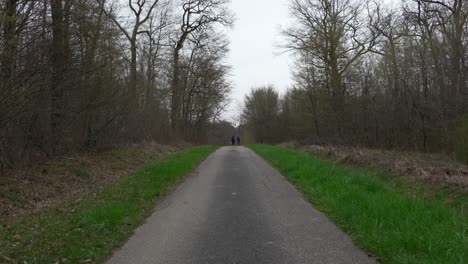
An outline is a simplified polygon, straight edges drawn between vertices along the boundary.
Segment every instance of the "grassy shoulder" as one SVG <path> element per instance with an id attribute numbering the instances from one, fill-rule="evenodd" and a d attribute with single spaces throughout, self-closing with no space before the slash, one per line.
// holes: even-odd
<path id="1" fill-rule="evenodd" d="M 466 232 L 468 221 L 468 217 L 453 208 L 433 199 L 425 199 L 416 193 L 408 194 L 404 188 L 398 191 L 398 185 L 391 185 L 380 176 L 376 177 L 363 170 L 358 170 L 343 166 L 337 165 L 313 155 L 289 149 L 265 145 L 252 145 L 251 148 L 277 168 L 295 184 L 319 210 L 323 212 L 354 239 L 359 245 L 385 263 L 468 263 L 468 257 L 466 250 L 468 243 Z"/>
<path id="2" fill-rule="evenodd" d="M 211 153 L 216 150 L 218 146 L 202 146 L 188 149 L 169 156 L 134 173 L 120 179 L 115 183 L 98 191 L 93 197 L 68 203 L 39 214 L 27 217 L 14 224 L 0 227 L 0 262 L 25 263 L 81 263 L 100 262 L 115 248 L 128 238 L 130 234 L 149 214 L 155 203 L 155 198 L 162 196 L 183 177 L 192 170 Z"/>

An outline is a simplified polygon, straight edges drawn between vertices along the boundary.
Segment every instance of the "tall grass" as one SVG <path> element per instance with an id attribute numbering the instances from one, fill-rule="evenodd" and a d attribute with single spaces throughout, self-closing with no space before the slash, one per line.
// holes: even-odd
<path id="1" fill-rule="evenodd" d="M 127 239 L 130 233 L 144 220 L 156 202 L 156 198 L 164 194 L 185 175 L 192 170 L 212 152 L 218 147 L 214 146 L 204 146 L 189 149 L 170 156 L 125 177 L 113 185 L 104 188 L 95 195 L 84 200 L 66 204 L 42 214 L 29 217 L 11 226 L 0 227 L 0 263 L 6 262 L 23 263 L 79 263 L 100 262 L 114 249 Z"/>
<path id="2" fill-rule="evenodd" d="M 393 190 L 376 178 L 372 178 L 350 169 L 302 152 L 283 148 L 263 145 L 252 145 L 252 149 L 276 167 L 308 197 L 313 204 L 353 238 L 359 245 L 385 263 L 468 263 L 468 240 L 466 232 L 468 225 L 468 217 L 457 212 L 437 201 L 431 201 L 416 197 L 412 197 Z"/>

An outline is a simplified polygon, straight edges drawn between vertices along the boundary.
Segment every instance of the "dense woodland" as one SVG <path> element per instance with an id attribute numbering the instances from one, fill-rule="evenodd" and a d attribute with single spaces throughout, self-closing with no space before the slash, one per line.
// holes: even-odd
<path id="1" fill-rule="evenodd" d="M 314 143 L 346 144 L 425 151 L 442 151 L 457 154 L 463 161 L 468 162 L 468 3 L 463 0 L 407 0 L 387 5 L 379 1 L 337 0 L 290 0 L 290 11 L 293 21 L 292 25 L 283 27 L 281 32 L 284 40 L 280 50 L 292 52 L 296 58 L 293 70 L 294 86 L 282 97 L 271 87 L 260 87 L 246 96 L 242 116 L 243 126 L 256 141 L 277 142 L 288 140 L 299 140 Z"/>
<path id="2" fill-rule="evenodd" d="M 228 51 L 228 43 L 225 29 L 234 22 L 227 0 L 2 0 L 0 18 L 0 170 L 70 151 L 93 149 L 100 146 L 149 140 L 165 141 L 180 140 L 203 143 L 217 137 L 221 138 L 233 130 L 231 124 L 218 121 L 228 102 L 230 68 L 225 59 Z M 256 89 L 246 96 L 242 119 L 243 130 L 258 142 L 272 143 L 289 140 L 317 143 L 348 144 L 378 147 L 455 153 L 468 163 L 468 4 L 462 0 L 405 0 L 389 5 L 381 1 L 347 0 L 290 0 L 291 25 L 283 25 L 281 51 L 294 53 L 293 84 L 286 94 L 280 95 L 271 87 Z"/>
<path id="3" fill-rule="evenodd" d="M 67 152 L 98 147 L 103 145 L 155 140 L 159 141 L 180 140 L 204 142 L 211 129 L 215 126 L 226 103 L 226 98 L 231 88 L 228 78 L 230 68 L 224 60 L 229 47 L 224 31 L 232 22 L 227 0 L 79 0 L 1 0 L 0 8 L 0 170 L 21 164 Z"/>

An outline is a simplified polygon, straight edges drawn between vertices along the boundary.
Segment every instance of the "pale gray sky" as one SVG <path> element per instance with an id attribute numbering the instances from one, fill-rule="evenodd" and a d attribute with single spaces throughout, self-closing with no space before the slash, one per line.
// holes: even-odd
<path id="1" fill-rule="evenodd" d="M 244 97 L 253 87 L 270 84 L 274 85 L 279 92 L 283 93 L 291 83 L 290 78 L 290 71 L 289 67 L 291 60 L 289 54 L 277 55 L 279 51 L 275 44 L 278 44 L 281 40 L 279 33 L 279 26 L 288 24 L 288 4 L 289 0 L 232 0 L 231 6 L 231 10 L 235 13 L 236 19 L 234 28 L 227 32 L 231 42 L 228 62 L 233 68 L 232 77 L 234 88 L 232 94 L 233 101 L 224 116 L 229 121 L 239 113 L 239 105 L 242 101 Z"/>

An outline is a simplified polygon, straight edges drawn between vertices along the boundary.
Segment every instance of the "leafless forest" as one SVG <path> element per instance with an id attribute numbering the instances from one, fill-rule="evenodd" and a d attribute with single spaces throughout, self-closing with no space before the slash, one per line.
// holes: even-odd
<path id="1" fill-rule="evenodd" d="M 96 148 L 100 146 L 149 140 L 163 141 L 180 140 L 202 143 L 233 130 L 231 124 L 219 120 L 228 102 L 230 65 L 225 61 L 229 45 L 225 31 L 234 23 L 228 0 L 1 0 L 0 24 L 0 170 L 63 153 Z M 285 95 L 280 95 L 271 87 L 256 88 L 246 97 L 241 119 L 244 133 L 257 142 L 273 143 L 289 140 L 454 153 L 463 161 L 468 162 L 468 5 L 462 0 L 405 0 L 387 4 L 377 1 L 351 0 L 290 0 L 290 13 L 294 22 L 288 25 L 279 20 L 283 42 L 278 50 L 294 54 L 293 85 Z"/>
<path id="2" fill-rule="evenodd" d="M 260 87 L 246 96 L 242 115 L 244 134 L 258 141 L 275 142 L 290 140 L 299 140 L 317 143 L 348 144 L 384 148 L 453 153 L 462 161 L 468 163 L 468 22 L 468 3 L 462 0 L 413 0 L 395 1 L 391 4 L 381 1 L 336 0 L 290 0 L 290 12 L 294 22 L 290 25 L 283 25 L 281 33 L 284 39 L 281 50 L 291 52 L 295 55 L 294 76 L 294 85 L 284 96 L 280 96 L 272 87 Z"/>
<path id="3" fill-rule="evenodd" d="M 217 121 L 226 103 L 226 97 L 232 87 L 227 78 L 230 68 L 224 60 L 229 47 L 223 28 L 231 26 L 233 16 L 228 12 L 228 0 L 138 0 L 127 1 L 105 0 L 1 0 L 0 28 L 0 168 L 4 169 L 62 153 L 93 148 L 104 145 L 153 140 L 161 141 L 178 140 L 205 142 L 210 130 Z"/>

